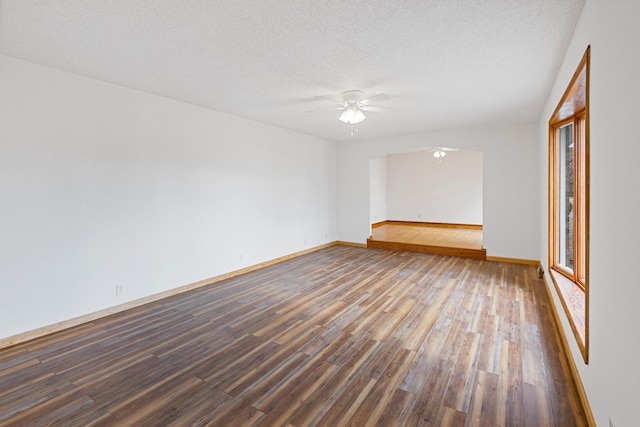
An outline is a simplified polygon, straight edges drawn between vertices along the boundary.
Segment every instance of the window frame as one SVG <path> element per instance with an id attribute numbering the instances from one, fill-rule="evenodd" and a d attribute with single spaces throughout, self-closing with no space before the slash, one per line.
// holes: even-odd
<path id="1" fill-rule="evenodd" d="M 590 46 L 588 46 L 570 83 L 549 121 L 549 213 L 548 264 L 550 275 L 568 318 L 585 362 L 588 363 L 588 322 L 589 268 L 589 92 Z M 573 257 L 573 270 L 560 263 L 560 202 L 560 186 L 562 182 L 560 175 L 561 160 L 560 149 L 560 129 L 572 123 L 573 125 Z"/>

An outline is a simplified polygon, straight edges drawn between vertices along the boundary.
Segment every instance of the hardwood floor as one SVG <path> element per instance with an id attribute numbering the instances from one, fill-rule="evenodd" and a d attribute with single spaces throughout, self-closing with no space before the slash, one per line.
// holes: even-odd
<path id="1" fill-rule="evenodd" d="M 558 339 L 542 281 L 536 277 L 535 267 L 442 256 L 342 246 L 334 246 L 247 274 L 0 351 L 0 425 L 147 426 L 312 426 L 372 425 L 389 426 L 583 426 L 585 418 Z"/>
<path id="2" fill-rule="evenodd" d="M 454 227 L 431 226 L 426 224 L 385 223 L 373 227 L 371 236 L 366 243 L 368 247 L 382 248 L 396 250 L 403 250 L 433 254 L 469 257 L 479 259 L 486 259 L 486 251 L 483 247 L 483 229 L 474 229 L 462 227 L 458 228 Z"/>

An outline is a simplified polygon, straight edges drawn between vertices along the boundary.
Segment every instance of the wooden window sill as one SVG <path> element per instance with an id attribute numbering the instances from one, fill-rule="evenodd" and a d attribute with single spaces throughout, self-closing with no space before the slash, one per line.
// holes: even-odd
<path id="1" fill-rule="evenodd" d="M 586 331 L 587 329 L 586 312 L 586 295 L 584 290 L 576 284 L 558 272 L 550 268 L 550 275 L 561 300 L 565 312 L 569 320 L 574 335 L 582 353 L 585 364 L 588 360 L 587 355 Z"/>

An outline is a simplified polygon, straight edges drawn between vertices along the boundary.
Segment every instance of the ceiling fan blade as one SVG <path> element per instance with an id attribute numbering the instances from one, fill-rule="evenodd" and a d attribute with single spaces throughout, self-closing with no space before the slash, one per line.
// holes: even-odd
<path id="1" fill-rule="evenodd" d="M 314 99 L 319 100 L 327 101 L 335 103 L 344 106 L 345 102 L 342 100 L 335 99 L 330 97 L 322 96 L 314 96 Z"/>
<path id="2" fill-rule="evenodd" d="M 386 101 L 391 99 L 392 98 L 388 95 L 383 93 L 381 93 L 363 99 L 358 102 L 363 105 L 367 105 L 373 102 Z"/>
<path id="3" fill-rule="evenodd" d="M 363 105 L 358 107 L 365 111 L 374 111 L 379 110 L 377 111 L 388 110 L 392 109 L 389 107 L 375 105 Z"/>
<path id="4" fill-rule="evenodd" d="M 367 105 L 360 107 L 360 109 L 365 112 L 372 112 L 379 113 L 391 110 L 389 108 L 374 106 L 370 106 Z"/>
<path id="5" fill-rule="evenodd" d="M 342 107 L 328 108 L 326 108 L 314 110 L 305 111 L 305 113 L 312 113 L 316 112 L 329 111 L 344 110 L 345 107 L 343 105 Z"/>

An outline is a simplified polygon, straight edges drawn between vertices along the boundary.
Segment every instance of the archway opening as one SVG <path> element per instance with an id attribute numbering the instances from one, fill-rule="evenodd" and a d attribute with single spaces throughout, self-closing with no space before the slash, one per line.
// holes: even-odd
<path id="1" fill-rule="evenodd" d="M 466 150 L 446 149 L 444 156 L 434 148 L 421 148 L 410 152 L 396 153 L 370 160 L 369 189 L 369 204 L 371 231 L 368 246 L 479 258 L 487 258 L 482 242 L 483 206 L 482 152 Z"/>

